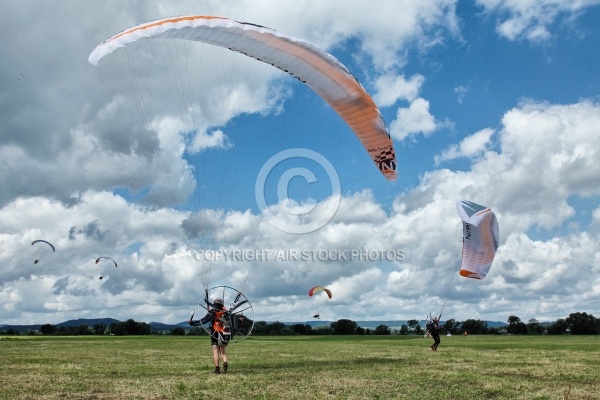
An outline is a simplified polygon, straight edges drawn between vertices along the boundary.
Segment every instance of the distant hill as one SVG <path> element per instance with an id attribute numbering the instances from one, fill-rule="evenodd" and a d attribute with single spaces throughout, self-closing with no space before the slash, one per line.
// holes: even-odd
<path id="1" fill-rule="evenodd" d="M 70 327 L 86 325 L 89 327 L 92 327 L 97 324 L 103 324 L 109 327 L 113 323 L 120 323 L 121 321 L 111 318 L 101 318 L 97 319 L 81 319 L 69 320 L 55 325 L 58 327 Z"/>
<path id="2" fill-rule="evenodd" d="M 96 324 L 103 324 L 109 326 L 113 323 L 118 323 L 122 321 L 111 318 L 97 318 L 95 319 L 82 319 L 68 320 L 54 325 L 57 327 L 74 327 L 83 325 L 87 325 L 90 329 Z M 15 325 L 5 324 L 0 326 L 0 330 L 5 332 L 11 330 L 18 332 L 22 334 L 30 332 L 39 330 L 43 324 L 21 325 Z"/>
<path id="3" fill-rule="evenodd" d="M 178 327 L 186 329 L 191 329 L 191 327 L 187 322 L 183 323 L 179 323 L 175 325 L 170 324 L 166 324 L 158 322 L 150 322 L 149 324 L 151 327 L 151 331 L 154 332 L 169 332 L 173 330 L 174 328 Z"/>

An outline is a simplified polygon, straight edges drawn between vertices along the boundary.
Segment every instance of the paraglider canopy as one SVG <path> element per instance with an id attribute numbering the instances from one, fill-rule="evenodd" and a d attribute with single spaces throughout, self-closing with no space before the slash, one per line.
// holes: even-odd
<path id="1" fill-rule="evenodd" d="M 114 265 L 116 267 L 118 266 L 116 261 L 109 257 L 102 256 L 102 257 L 97 258 L 95 262 L 97 265 L 101 260 L 105 259 L 110 260 Z"/>
<path id="2" fill-rule="evenodd" d="M 308 296 L 312 296 L 316 293 L 320 291 L 324 291 L 328 296 L 330 300 L 332 298 L 332 294 L 330 290 L 322 286 L 314 286 L 316 287 L 311 288 L 308 294 L 310 295 Z"/>
<path id="3" fill-rule="evenodd" d="M 461 267 L 459 272 L 461 276 L 480 280 L 485 278 L 491 267 L 498 246 L 499 238 L 499 226 L 495 214 L 490 208 L 468 201 L 463 200 L 456 203 L 457 211 L 463 225 L 463 242 Z"/>
<path id="4" fill-rule="evenodd" d="M 310 42 L 289 36 L 266 27 L 250 23 L 240 22 L 220 17 L 195 15 L 162 19 L 132 27 L 108 39 L 96 47 L 88 58 L 90 64 L 97 65 L 101 59 L 119 49 L 139 40 L 147 38 L 181 39 L 206 43 L 230 49 L 271 65 L 291 75 L 307 85 L 332 107 L 352 129 L 379 170 L 389 180 L 396 180 L 396 157 L 391 137 L 379 110 L 370 96 L 350 71 L 334 57 Z"/>
<path id="5" fill-rule="evenodd" d="M 37 243 L 44 243 L 49 246 L 52 250 L 52 252 L 55 252 L 55 248 L 54 245 L 49 242 L 45 240 L 33 240 L 31 244 L 32 246 Z M 34 260 L 34 264 L 38 264 L 40 260 L 39 258 L 35 258 Z"/>
<path id="6" fill-rule="evenodd" d="M 111 261 L 114 265 L 116 267 L 118 267 L 118 265 L 116 261 L 109 257 L 104 256 L 100 256 L 102 257 L 97 258 L 95 262 L 95 264 L 97 264 L 102 260 L 107 260 Z M 99 278 L 99 280 L 102 280 L 104 277 L 101 275 Z"/>
<path id="7" fill-rule="evenodd" d="M 50 246 L 53 252 L 55 252 L 55 248 L 54 245 L 49 242 L 45 240 L 35 240 L 33 241 L 32 241 L 31 245 L 33 245 L 37 243 L 45 243 Z"/>

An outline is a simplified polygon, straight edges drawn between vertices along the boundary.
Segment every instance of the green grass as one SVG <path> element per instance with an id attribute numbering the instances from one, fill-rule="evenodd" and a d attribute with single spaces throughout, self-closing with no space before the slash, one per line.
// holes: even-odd
<path id="1" fill-rule="evenodd" d="M 492 336 L 444 337 L 437 353 L 429 349 L 432 340 L 414 336 L 356 336 L 256 337 L 228 345 L 230 374 L 214 375 L 208 337 L 180 336 L 114 337 L 23 337 L 0 340 L 0 399 L 299 399 L 600 399 L 600 336 Z"/>

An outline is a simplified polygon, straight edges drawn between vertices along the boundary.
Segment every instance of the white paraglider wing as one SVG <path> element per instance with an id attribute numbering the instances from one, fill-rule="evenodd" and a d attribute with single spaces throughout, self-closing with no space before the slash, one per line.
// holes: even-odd
<path id="1" fill-rule="evenodd" d="M 483 280 L 490 270 L 495 255 L 498 248 L 499 236 L 499 226 L 494 212 L 489 208 L 469 201 L 463 200 L 456 203 L 458 214 L 462 220 L 463 230 L 463 239 L 462 258 L 460 271 L 460 275 L 469 278 Z"/>
<path id="2" fill-rule="evenodd" d="M 352 129 L 379 170 L 389 181 L 397 178 L 395 152 L 390 134 L 378 108 L 368 93 L 349 70 L 334 57 L 310 42 L 289 36 L 265 27 L 249 23 L 245 23 L 219 17 L 192 15 L 164 19 L 150 22 L 130 28 L 116 35 L 97 46 L 88 58 L 89 63 L 96 66 L 101 59 L 118 49 L 136 41 L 147 38 L 180 39 L 201 42 L 230 49 L 274 66 L 300 80 L 313 90 L 335 110 Z"/>

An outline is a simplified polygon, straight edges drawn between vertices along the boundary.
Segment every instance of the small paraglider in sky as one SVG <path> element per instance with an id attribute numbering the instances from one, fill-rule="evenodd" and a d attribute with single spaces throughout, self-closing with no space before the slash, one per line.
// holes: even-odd
<path id="1" fill-rule="evenodd" d="M 318 301 L 318 296 L 317 296 L 313 296 L 320 292 L 326 293 L 327 296 L 330 300 L 332 297 L 332 293 L 329 289 L 322 286 L 314 286 L 308 292 L 309 296 L 314 297 L 315 303 L 315 305 Z M 321 314 L 318 309 L 314 311 L 317 311 L 313 316 L 314 319 L 320 319 L 320 314 Z"/>
<path id="2" fill-rule="evenodd" d="M 100 256 L 102 257 L 97 258 L 95 262 L 95 264 L 97 264 L 102 260 L 108 260 L 112 262 L 114 264 L 115 268 L 119 266 L 118 265 L 116 261 L 109 257 L 104 256 Z M 101 275 L 99 278 L 99 280 L 102 280 L 104 277 Z"/>
<path id="3" fill-rule="evenodd" d="M 36 244 L 37 243 L 44 243 L 49 246 L 52 250 L 52 252 L 55 252 L 55 248 L 54 245 L 49 242 L 45 240 L 33 240 L 31 244 L 32 246 Z M 34 264 L 38 264 L 40 262 L 40 258 L 35 258 L 34 263 Z"/>

